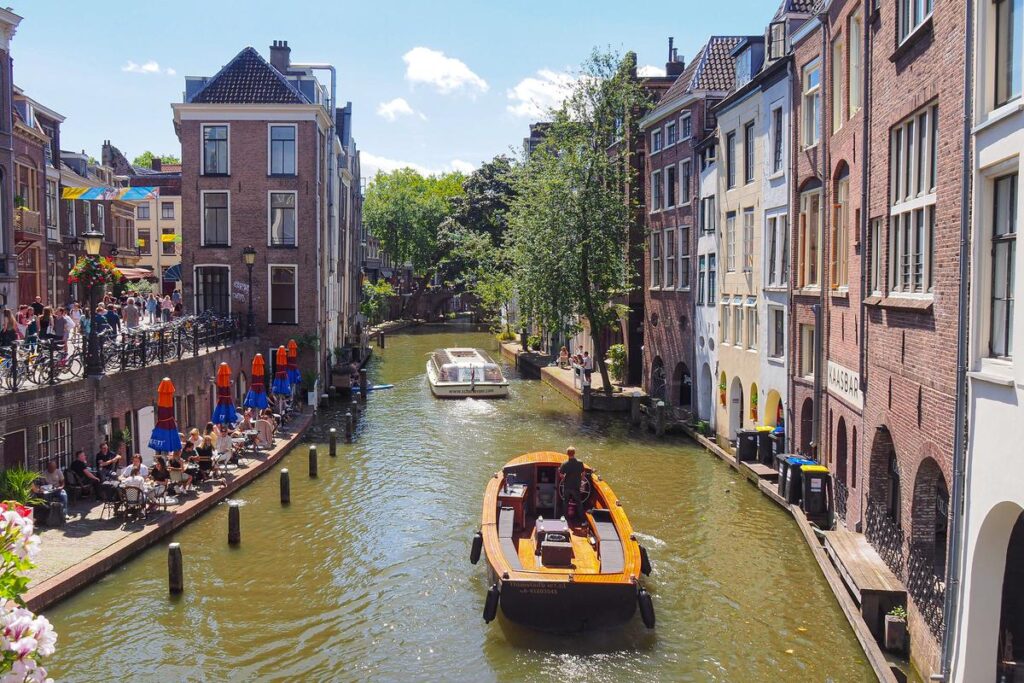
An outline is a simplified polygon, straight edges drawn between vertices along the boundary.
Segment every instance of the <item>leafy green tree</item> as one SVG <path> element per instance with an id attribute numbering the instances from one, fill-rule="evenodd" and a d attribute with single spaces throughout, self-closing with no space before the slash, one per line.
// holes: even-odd
<path id="1" fill-rule="evenodd" d="M 372 323 L 380 322 L 389 299 L 397 294 L 394 288 L 388 281 L 382 279 L 377 282 L 366 281 L 363 285 L 363 297 L 360 307 L 362 314 Z"/>
<path id="2" fill-rule="evenodd" d="M 152 160 L 158 156 L 148 150 L 134 158 L 132 165 L 148 168 L 150 168 L 152 164 Z M 180 158 L 169 154 L 164 154 L 159 156 L 162 163 L 169 164 L 181 164 Z"/>
<path id="3" fill-rule="evenodd" d="M 553 114 L 546 141 L 528 158 L 522 172 L 515 174 L 515 197 L 511 205 L 509 228 L 516 283 L 523 312 L 546 329 L 564 329 L 566 320 L 586 319 L 594 347 L 594 354 L 607 394 L 612 387 L 605 361 L 606 353 L 605 334 L 625 312 L 612 302 L 630 289 L 631 268 L 625 253 L 635 204 L 627 190 L 635 170 L 628 144 L 613 144 L 624 136 L 636 135 L 638 112 L 643 110 L 646 99 L 635 77 L 636 57 L 630 52 L 623 57 L 597 51 L 586 61 L 566 100 Z"/>

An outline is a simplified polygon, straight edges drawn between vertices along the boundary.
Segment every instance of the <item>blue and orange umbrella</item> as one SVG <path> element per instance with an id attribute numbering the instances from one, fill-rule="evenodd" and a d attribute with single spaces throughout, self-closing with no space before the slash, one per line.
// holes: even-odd
<path id="1" fill-rule="evenodd" d="M 226 363 L 220 363 L 216 377 L 217 401 L 210 420 L 215 424 L 234 424 L 239 418 L 233 402 L 231 387 L 231 367 Z"/>
<path id="2" fill-rule="evenodd" d="M 279 395 L 291 395 L 291 384 L 288 373 L 288 364 L 287 351 L 284 346 L 279 346 L 276 355 L 276 366 L 275 377 L 272 384 L 272 392 Z"/>
<path id="3" fill-rule="evenodd" d="M 293 338 L 287 345 L 287 368 L 289 381 L 293 385 L 297 385 L 301 383 L 301 376 L 297 366 L 298 345 Z"/>
<path id="4" fill-rule="evenodd" d="M 181 450 L 182 444 L 174 416 L 174 398 L 175 388 L 170 379 L 165 377 L 158 386 L 158 392 L 156 421 L 148 446 L 156 452 L 171 452 Z"/>
<path id="5" fill-rule="evenodd" d="M 250 387 L 242 406 L 256 408 L 261 410 L 267 408 L 269 404 L 265 388 L 265 367 L 264 360 L 261 354 L 257 353 L 254 357 L 251 370 L 251 382 Z"/>

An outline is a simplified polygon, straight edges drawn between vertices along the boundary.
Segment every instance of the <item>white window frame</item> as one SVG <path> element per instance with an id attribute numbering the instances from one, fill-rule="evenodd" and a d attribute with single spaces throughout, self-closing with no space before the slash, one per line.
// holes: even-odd
<path id="1" fill-rule="evenodd" d="M 106 235 L 106 220 L 105 205 L 99 202 L 96 206 L 97 222 L 99 227 L 99 231 L 105 235 Z"/>
<path id="2" fill-rule="evenodd" d="M 824 213 L 822 188 L 815 189 L 803 192 L 800 196 L 800 205 L 799 252 L 798 283 L 800 288 L 811 289 L 818 289 L 821 284 L 822 256 L 822 225 Z M 816 196 L 818 205 L 813 230 L 811 224 L 811 200 Z M 811 241 L 812 231 L 814 239 L 814 246 L 812 255 Z"/>
<path id="3" fill-rule="evenodd" d="M 756 128 L 756 119 L 752 119 L 743 125 L 744 171 L 744 185 L 753 183 L 756 179 L 756 139 L 757 135 Z"/>
<path id="4" fill-rule="evenodd" d="M 754 261 L 754 246 L 755 242 L 754 233 L 755 229 L 754 212 L 754 207 L 747 207 L 743 209 L 743 259 L 744 263 L 743 272 L 752 272 Z"/>
<path id="5" fill-rule="evenodd" d="M 651 173 L 651 208 L 650 213 L 656 213 L 662 210 L 663 197 L 662 196 L 662 172 L 659 170 Z"/>
<path id="6" fill-rule="evenodd" d="M 698 273 L 697 294 L 696 305 L 701 306 L 705 304 L 705 296 L 706 266 L 707 260 L 706 255 L 700 254 L 698 257 Z"/>
<path id="7" fill-rule="evenodd" d="M 678 286 L 677 281 L 677 263 L 676 265 L 677 251 L 676 238 L 677 232 L 675 226 L 667 226 L 662 230 L 663 238 L 663 245 L 662 252 L 664 265 L 663 278 L 663 289 L 674 289 Z"/>
<path id="8" fill-rule="evenodd" d="M 651 235 L 651 278 L 650 289 L 660 289 L 662 286 L 662 249 L 662 238 L 660 230 L 652 230 Z"/>
<path id="9" fill-rule="evenodd" d="M 663 134 L 662 129 L 659 127 L 652 131 L 651 138 L 651 153 L 659 153 L 663 148 Z"/>
<path id="10" fill-rule="evenodd" d="M 732 332 L 731 321 L 731 297 L 723 294 L 721 305 L 721 311 L 720 315 L 721 321 L 721 337 L 720 342 L 723 344 L 730 344 L 730 333 Z"/>
<path id="11" fill-rule="evenodd" d="M 231 246 L 232 242 L 232 229 L 231 194 L 230 190 L 213 189 L 209 190 L 200 190 L 200 242 L 201 246 L 207 246 L 205 238 L 206 237 L 205 224 L 205 198 L 207 194 L 227 194 L 228 238 L 226 245 L 215 244 L 209 246 L 223 248 L 227 248 Z"/>
<path id="12" fill-rule="evenodd" d="M 786 163 L 785 154 L 786 144 L 784 108 L 780 105 L 771 108 L 770 127 L 770 136 L 772 144 L 772 177 L 778 177 L 784 175 Z"/>
<path id="13" fill-rule="evenodd" d="M 727 272 L 735 272 L 736 238 L 735 229 L 736 231 L 736 220 L 737 216 L 735 211 L 731 211 L 726 213 L 726 266 Z"/>
<path id="14" fill-rule="evenodd" d="M 786 310 L 784 306 L 768 304 L 767 308 L 768 318 L 768 329 L 767 354 L 769 359 L 780 360 L 784 358 L 786 349 L 786 327 L 785 312 Z M 776 338 L 777 322 L 781 323 L 778 329 L 782 330 L 782 337 L 781 344 L 776 344 Z"/>
<path id="15" fill-rule="evenodd" d="M 663 169 L 664 187 L 664 193 L 663 197 L 665 206 L 664 209 L 671 209 L 677 207 L 678 197 L 678 170 L 674 164 L 670 164 Z"/>
<path id="16" fill-rule="evenodd" d="M 889 291 L 892 296 L 932 299 L 934 245 L 937 172 L 938 155 L 935 137 L 937 130 L 937 104 L 933 102 L 920 108 L 890 130 L 890 177 L 891 199 L 889 229 L 890 262 L 889 267 Z M 920 287 L 916 284 L 919 269 Z"/>
<path id="17" fill-rule="evenodd" d="M 690 261 L 691 263 L 690 244 L 692 226 L 684 224 L 677 225 L 677 233 L 676 237 L 678 253 L 677 258 L 677 266 L 678 270 L 677 279 L 677 290 L 690 290 Z"/>
<path id="18" fill-rule="evenodd" d="M 679 140 L 689 140 L 692 136 L 692 118 L 691 113 L 688 112 L 681 114 L 679 125 Z"/>
<path id="19" fill-rule="evenodd" d="M 227 294 L 228 310 L 228 315 L 232 314 L 233 306 L 233 292 L 232 265 L 229 263 L 197 263 L 193 265 L 192 273 L 193 277 L 192 286 L 193 311 L 199 314 L 198 305 L 198 270 L 202 268 L 227 268 L 227 284 L 228 290 Z"/>
<path id="20" fill-rule="evenodd" d="M 735 296 L 732 300 L 733 343 L 736 347 L 743 348 L 743 336 L 745 328 L 744 319 L 744 310 L 743 301 L 739 296 Z"/>
<path id="21" fill-rule="evenodd" d="M 292 190 L 267 190 L 267 224 L 266 243 L 268 247 L 277 248 L 295 248 L 299 246 L 299 219 L 298 221 L 299 212 L 298 191 Z M 289 245 L 279 244 L 273 244 L 272 233 L 272 194 L 290 194 L 295 196 L 295 204 L 294 208 L 295 216 L 295 234 L 294 243 Z"/>
<path id="22" fill-rule="evenodd" d="M 986 103 L 991 105 L 990 109 L 995 110 L 1020 99 L 1024 88 L 1024 77 L 1019 68 L 1016 78 L 1003 98 L 999 99 L 1000 89 L 1000 75 L 1004 79 L 1013 70 L 1009 68 L 1015 61 L 1011 58 L 1008 65 L 1001 58 L 1012 54 L 1014 38 L 1019 42 L 1024 32 L 1024 27 L 1020 26 L 1021 16 L 1013 16 L 1008 23 L 1011 29 L 1009 33 L 1010 42 L 1009 49 L 1002 46 L 1007 36 L 1000 30 L 1003 25 L 1000 21 L 1000 4 L 1012 9 L 1013 0 L 987 0 L 987 11 L 982 17 L 982 29 L 984 33 L 980 36 L 979 47 L 988 44 L 992 47 L 985 48 L 990 74 L 987 79 L 991 95 L 986 98 Z M 1018 61 L 1018 67 L 1024 66 Z"/>
<path id="23" fill-rule="evenodd" d="M 298 304 L 299 296 L 298 294 L 300 286 L 299 279 L 299 267 L 297 263 L 268 263 L 266 268 L 267 316 L 267 325 L 275 325 L 294 326 L 300 323 L 299 309 Z M 295 323 L 284 323 L 272 322 L 272 313 L 273 303 L 271 274 L 273 268 L 291 268 L 294 273 L 294 285 L 293 289 L 294 293 L 293 302 L 295 313 Z"/>
<path id="24" fill-rule="evenodd" d="M 726 134 L 724 143 L 725 147 L 724 153 L 725 159 L 725 172 L 726 190 L 736 188 L 736 131 L 734 130 Z"/>
<path id="25" fill-rule="evenodd" d="M 881 296 L 884 286 L 883 249 L 884 244 L 883 229 L 884 219 L 874 217 L 871 221 L 870 232 L 870 254 L 869 293 L 874 296 Z"/>
<path id="26" fill-rule="evenodd" d="M 227 128 L 227 171 L 224 175 L 231 176 L 231 142 L 232 138 L 230 122 L 207 122 L 200 124 L 199 147 L 200 169 L 200 175 L 203 176 L 207 175 L 205 167 L 205 129 L 208 127 L 218 127 L 222 126 Z M 210 174 L 214 177 L 222 177 L 222 174 Z"/>
<path id="27" fill-rule="evenodd" d="M 290 178 L 298 176 L 299 165 L 298 146 L 298 123 L 268 122 L 267 127 L 267 176 Z M 295 172 L 292 174 L 283 173 L 275 174 L 272 171 L 272 130 L 276 127 L 291 127 L 294 131 L 295 135 L 294 142 L 294 164 Z"/>
<path id="28" fill-rule="evenodd" d="M 677 123 L 674 121 L 668 121 L 665 126 L 665 147 L 672 147 L 678 140 L 678 132 Z"/>
<path id="29" fill-rule="evenodd" d="M 848 56 L 846 73 L 847 79 L 847 117 L 851 118 L 863 107 L 863 70 L 864 58 L 863 54 L 864 22 L 863 10 L 859 8 L 850 15 L 848 22 Z"/>
<path id="30" fill-rule="evenodd" d="M 901 45 L 915 35 L 918 30 L 933 15 L 933 0 L 899 0 L 897 7 L 897 35 L 898 41 Z M 917 15 L 918 9 L 922 10 L 923 14 Z"/>
<path id="31" fill-rule="evenodd" d="M 151 220 L 151 207 L 150 202 L 141 202 L 136 208 L 136 216 L 137 220 L 147 221 Z M 143 208 L 145 211 L 145 215 L 142 215 Z"/>
<path id="32" fill-rule="evenodd" d="M 850 211 L 849 190 L 850 183 L 849 176 L 844 176 L 835 183 L 835 189 L 836 195 L 833 207 L 832 232 L 830 249 L 832 253 L 830 273 L 831 287 L 835 290 L 846 291 L 849 287 L 849 215 Z"/>
<path id="33" fill-rule="evenodd" d="M 755 297 L 748 297 L 744 305 L 746 309 L 745 315 L 746 339 L 746 349 L 756 351 L 758 347 L 758 326 L 759 322 L 758 320 L 757 301 Z"/>
<path id="34" fill-rule="evenodd" d="M 678 176 L 680 193 L 677 199 L 677 206 L 681 207 L 690 205 L 692 201 L 692 163 L 690 158 L 679 162 Z"/>
<path id="35" fill-rule="evenodd" d="M 801 74 L 802 132 L 801 137 L 804 149 L 809 149 L 814 147 L 819 143 L 821 131 L 821 82 L 822 78 L 820 58 L 816 58 L 803 67 Z M 815 70 L 818 74 L 818 83 L 810 86 L 810 76 Z"/>
<path id="36" fill-rule="evenodd" d="M 815 326 L 812 324 L 799 324 L 800 345 L 799 366 L 798 372 L 801 377 L 808 379 L 812 379 L 815 374 Z"/>

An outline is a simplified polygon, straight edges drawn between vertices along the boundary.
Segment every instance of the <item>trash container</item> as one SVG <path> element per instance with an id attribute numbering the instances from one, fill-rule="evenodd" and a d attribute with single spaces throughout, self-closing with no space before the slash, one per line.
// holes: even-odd
<path id="1" fill-rule="evenodd" d="M 775 456 L 775 467 L 778 474 L 777 487 L 777 491 L 780 496 L 784 496 L 786 476 L 789 464 L 788 459 L 793 456 L 791 454 L 779 452 Z"/>
<path id="2" fill-rule="evenodd" d="M 758 444 L 760 433 L 755 430 L 737 430 L 737 441 L 736 456 L 738 462 L 747 462 L 756 460 L 758 452 Z"/>
<path id="3" fill-rule="evenodd" d="M 775 457 L 781 448 L 777 436 L 772 432 L 762 432 L 760 436 L 758 455 L 758 459 L 763 465 L 770 466 L 775 466 Z"/>
<path id="4" fill-rule="evenodd" d="M 801 473 L 803 498 L 801 503 L 801 507 L 809 521 L 814 522 L 820 526 L 828 520 L 830 504 L 830 475 L 827 467 L 817 464 L 805 465 L 799 468 Z"/>
<path id="5" fill-rule="evenodd" d="M 786 481 L 782 495 L 785 500 L 791 504 L 798 504 L 801 499 L 803 491 L 802 486 L 802 476 L 801 468 L 805 465 L 814 465 L 815 461 L 797 456 L 792 456 L 787 459 L 788 466 L 786 469 Z"/>

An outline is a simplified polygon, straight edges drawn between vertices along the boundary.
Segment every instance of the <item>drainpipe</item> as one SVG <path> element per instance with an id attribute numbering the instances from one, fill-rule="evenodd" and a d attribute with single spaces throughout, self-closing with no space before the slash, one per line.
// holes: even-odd
<path id="1" fill-rule="evenodd" d="M 963 145 L 962 161 L 960 241 L 959 254 L 958 321 L 954 449 L 952 465 L 951 512 L 951 531 L 947 559 L 948 573 L 943 618 L 944 630 L 941 645 L 941 673 L 932 679 L 948 680 L 952 665 L 954 636 L 958 627 L 961 559 L 963 539 L 964 485 L 967 438 L 967 384 L 966 379 L 968 356 L 970 273 L 970 210 L 973 170 L 973 146 L 972 142 L 974 77 L 973 72 L 974 23 L 973 2 L 967 2 L 965 19 L 966 35 L 965 41 Z"/>
<path id="2" fill-rule="evenodd" d="M 871 33 L 868 27 L 868 12 L 865 6 L 862 15 L 862 95 L 861 101 L 862 129 L 861 179 L 860 272 L 861 287 L 860 300 L 859 360 L 858 369 L 862 397 L 867 394 L 867 381 L 868 371 L 867 364 L 868 328 L 866 320 L 867 306 L 864 299 L 871 294 L 868 290 L 870 279 L 868 269 L 871 252 L 878 246 L 873 244 L 868 247 L 870 215 L 869 162 L 870 158 L 869 139 L 869 110 L 871 61 L 870 38 Z M 867 489 L 862 485 L 860 489 L 863 495 L 859 507 L 859 519 L 858 528 L 863 529 L 865 521 L 863 492 Z M 858 467 L 861 467 L 864 460 L 858 453 L 853 453 Z M 865 439 L 862 432 L 856 446 L 860 448 Z M 864 482 L 865 478 L 858 475 L 858 481 Z M 863 406 L 861 425 L 863 430 Z M 866 254 L 870 257 L 865 261 Z"/>
<path id="3" fill-rule="evenodd" d="M 797 444 L 793 403 L 795 392 L 794 376 L 796 365 L 795 351 L 796 347 L 796 327 L 793 302 L 795 273 L 791 272 L 787 275 L 787 331 L 789 331 L 787 349 L 787 374 L 786 427 L 785 432 L 789 447 L 788 452 L 795 453 Z M 793 90 L 796 86 L 793 55 L 788 55 L 787 76 L 790 85 L 788 114 L 789 118 L 790 143 L 788 147 L 787 172 L 789 187 L 789 207 L 799 206 L 795 173 L 795 156 L 793 152 L 797 147 L 798 136 L 794 119 L 795 99 Z M 794 240 L 792 239 L 794 222 L 791 212 L 787 221 L 787 229 L 790 233 L 787 240 L 788 264 L 791 271 L 796 261 L 793 257 Z"/>
<path id="4" fill-rule="evenodd" d="M 823 398 L 825 394 L 823 386 L 825 351 L 827 332 L 826 300 L 827 296 L 826 269 L 829 240 L 830 211 L 825 209 L 831 208 L 831 176 L 829 146 L 826 138 L 831 129 L 831 116 L 826 121 L 824 105 L 819 110 L 821 125 L 821 135 L 819 139 L 822 169 L 821 236 L 819 252 L 822 265 L 819 270 L 820 290 L 815 323 L 815 344 L 814 405 L 812 431 L 814 459 L 822 463 L 822 419 L 824 412 Z M 825 75 L 831 67 L 828 46 L 828 15 L 826 10 L 817 16 L 821 26 L 821 47 L 822 80 L 825 84 Z M 824 86 L 820 92 L 826 92 Z"/>

